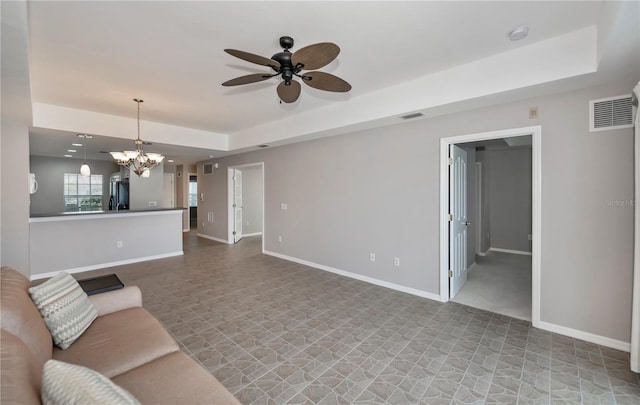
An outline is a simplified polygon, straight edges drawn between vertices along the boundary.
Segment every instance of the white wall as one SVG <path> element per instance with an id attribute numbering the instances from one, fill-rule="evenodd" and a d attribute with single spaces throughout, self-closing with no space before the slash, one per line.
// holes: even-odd
<path id="1" fill-rule="evenodd" d="M 537 125 L 542 125 L 542 242 L 541 319 L 545 322 L 625 342 L 630 338 L 633 209 L 628 206 L 613 206 L 607 201 L 633 198 L 633 137 L 630 129 L 593 133 L 588 132 L 588 101 L 592 99 L 628 93 L 638 78 L 632 82 L 612 84 L 427 119 L 418 119 L 393 126 L 247 153 L 216 160 L 221 166 L 199 186 L 206 196 L 203 209 L 215 211 L 217 219 L 199 232 L 226 240 L 227 224 L 226 207 L 226 168 L 231 165 L 265 162 L 265 225 L 264 242 L 266 250 L 431 294 L 439 294 L 439 144 L 442 137 Z M 539 108 L 539 118 L 529 120 L 528 109 L 533 105 Z M 378 254 L 376 263 L 369 262 L 369 251 Z M 402 266 L 392 267 L 393 257 L 400 257 Z M 288 211 L 280 210 L 280 203 L 288 203 Z"/>
<path id="2" fill-rule="evenodd" d="M 0 264 L 12 267 L 25 275 L 29 276 L 29 191 L 28 184 L 29 162 L 29 139 L 28 128 L 32 121 L 27 49 L 28 45 L 27 8 L 26 2 L 11 2 L 1 1 L 0 5 L 1 25 L 1 89 L 0 168 Z"/>

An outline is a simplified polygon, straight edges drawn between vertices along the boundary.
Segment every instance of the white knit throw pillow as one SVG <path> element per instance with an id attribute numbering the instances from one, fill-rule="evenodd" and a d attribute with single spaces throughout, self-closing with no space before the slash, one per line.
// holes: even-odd
<path id="1" fill-rule="evenodd" d="M 97 317 L 97 311 L 75 279 L 66 272 L 61 272 L 42 284 L 28 289 L 33 301 L 40 312 L 51 334 L 55 344 L 66 350 L 74 341 L 78 339 Z"/>
<path id="2" fill-rule="evenodd" d="M 138 401 L 127 391 L 114 383 L 102 374 L 88 368 L 55 360 L 49 360 L 44 364 L 42 383 L 41 399 L 44 405 L 92 404 L 111 405 L 139 405 Z"/>

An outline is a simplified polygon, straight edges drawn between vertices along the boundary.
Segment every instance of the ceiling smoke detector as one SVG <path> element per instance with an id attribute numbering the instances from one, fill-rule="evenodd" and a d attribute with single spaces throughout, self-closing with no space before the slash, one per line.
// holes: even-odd
<path id="1" fill-rule="evenodd" d="M 511 41 L 518 41 L 528 37 L 529 27 L 525 26 L 521 26 L 514 29 L 508 33 L 508 36 Z"/>

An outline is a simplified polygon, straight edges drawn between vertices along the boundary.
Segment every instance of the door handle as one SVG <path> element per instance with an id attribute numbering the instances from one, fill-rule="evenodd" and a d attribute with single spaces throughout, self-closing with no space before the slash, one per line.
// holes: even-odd
<path id="1" fill-rule="evenodd" d="M 468 227 L 471 223 L 467 221 L 466 222 L 465 220 L 464 225 Z"/>

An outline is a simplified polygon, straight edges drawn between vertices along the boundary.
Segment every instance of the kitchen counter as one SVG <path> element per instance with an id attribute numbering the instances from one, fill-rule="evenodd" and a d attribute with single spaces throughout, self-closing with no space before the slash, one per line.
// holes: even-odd
<path id="1" fill-rule="evenodd" d="M 64 218 L 69 218 L 93 216 L 130 214 L 142 214 L 171 211 L 183 211 L 187 208 L 152 208 L 154 209 L 136 210 L 121 210 L 91 211 L 80 211 L 56 213 L 44 214 L 34 214 L 30 216 L 30 222 L 42 222 L 43 219 L 52 218 L 58 218 L 50 220 L 64 220 Z"/>
<path id="2" fill-rule="evenodd" d="M 29 221 L 30 271 L 32 279 L 51 277 L 61 271 L 73 273 L 182 255 L 183 251 L 182 208 L 161 209 L 63 213 L 33 216 Z"/>

